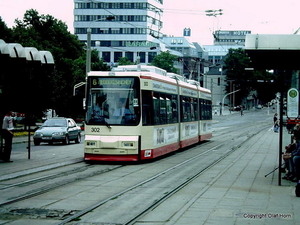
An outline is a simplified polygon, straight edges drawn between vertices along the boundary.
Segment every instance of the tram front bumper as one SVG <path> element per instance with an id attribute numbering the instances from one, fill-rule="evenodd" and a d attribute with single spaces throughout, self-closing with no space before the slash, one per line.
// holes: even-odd
<path id="1" fill-rule="evenodd" d="M 112 155 L 127 155 L 138 154 L 139 150 L 139 137 L 137 136 L 98 136 L 86 135 L 85 138 L 85 153 L 90 154 Z"/>

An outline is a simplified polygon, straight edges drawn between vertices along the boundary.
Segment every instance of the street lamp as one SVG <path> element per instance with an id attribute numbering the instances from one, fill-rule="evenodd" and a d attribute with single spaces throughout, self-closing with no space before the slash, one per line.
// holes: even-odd
<path id="1" fill-rule="evenodd" d="M 220 115 L 221 114 L 222 116 L 224 109 L 224 101 L 227 96 L 239 91 L 241 90 L 239 88 L 238 90 L 231 92 L 225 95 L 224 96 L 222 100 L 221 111 Z"/>
<path id="2" fill-rule="evenodd" d="M 91 29 L 90 27 L 92 22 L 93 22 L 104 20 L 108 20 L 110 21 L 116 18 L 113 16 L 106 16 L 108 17 L 97 20 L 91 21 L 88 28 L 87 29 L 87 41 L 86 58 L 86 71 L 85 84 L 86 82 L 85 89 L 85 95 L 87 95 L 87 78 L 88 74 L 91 70 Z M 85 107 L 86 96 L 84 100 L 83 99 L 84 109 Z"/>
<path id="3" fill-rule="evenodd" d="M 92 22 L 101 21 L 107 20 L 110 21 L 116 18 L 113 16 L 108 16 L 105 18 L 100 19 L 92 21 L 91 20 L 89 27 L 87 29 L 87 41 L 86 58 L 86 77 L 89 71 L 90 73 L 91 69 L 91 30 L 90 26 Z"/>

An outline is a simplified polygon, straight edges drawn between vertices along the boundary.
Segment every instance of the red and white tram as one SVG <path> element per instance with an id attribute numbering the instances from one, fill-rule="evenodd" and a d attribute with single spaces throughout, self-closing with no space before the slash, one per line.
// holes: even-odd
<path id="1" fill-rule="evenodd" d="M 181 76 L 175 74 L 171 74 L 159 68 L 151 66 L 120 66 L 111 71 L 93 71 L 88 74 L 87 84 L 86 115 L 84 156 L 85 160 L 106 161 L 137 161 L 155 158 L 160 156 L 207 139 L 212 138 L 212 115 L 211 94 L 210 90 L 200 87 L 198 82 L 192 81 L 188 81 Z"/>

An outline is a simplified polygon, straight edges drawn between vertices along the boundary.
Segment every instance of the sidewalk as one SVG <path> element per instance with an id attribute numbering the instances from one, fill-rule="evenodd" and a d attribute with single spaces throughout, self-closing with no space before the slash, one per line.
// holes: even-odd
<path id="1" fill-rule="evenodd" d="M 294 192 L 296 183 L 282 179 L 281 186 L 278 185 L 278 170 L 266 177 L 264 176 L 278 166 L 278 133 L 266 130 L 262 136 L 257 137 L 250 143 L 235 152 L 225 159 L 219 164 L 214 166 L 200 177 L 193 186 L 199 188 L 199 193 L 180 210 L 178 211 L 166 225 L 199 225 L 204 224 L 217 225 L 221 224 L 225 225 L 256 224 L 276 225 L 283 224 L 299 224 L 300 218 L 300 198 L 296 197 Z M 288 143 L 287 137 L 284 143 Z M 186 190 L 187 194 L 191 191 Z M 157 209 L 161 211 L 164 209 Z"/>

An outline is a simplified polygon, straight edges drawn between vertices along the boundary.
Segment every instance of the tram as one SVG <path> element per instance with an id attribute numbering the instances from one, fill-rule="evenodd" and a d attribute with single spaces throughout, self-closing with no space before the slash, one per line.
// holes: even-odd
<path id="1" fill-rule="evenodd" d="M 211 94 L 210 90 L 200 87 L 199 82 L 188 80 L 181 76 L 173 73 L 168 73 L 164 70 L 153 66 L 133 65 L 129 66 L 120 66 L 110 71 L 92 71 L 88 73 L 87 82 L 86 114 L 84 156 L 85 161 L 140 161 L 155 158 L 210 138 L 212 137 L 212 107 Z"/>

